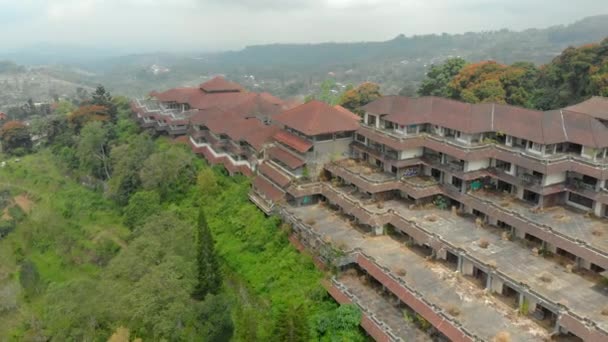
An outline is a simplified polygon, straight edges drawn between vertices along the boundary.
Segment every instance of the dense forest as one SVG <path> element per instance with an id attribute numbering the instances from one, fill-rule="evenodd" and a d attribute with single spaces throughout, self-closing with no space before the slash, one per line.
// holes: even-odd
<path id="1" fill-rule="evenodd" d="M 300 254 L 287 242 L 289 227 L 281 225 L 278 219 L 265 217 L 247 198 L 248 179 L 228 177 L 223 169 L 210 167 L 192 153 L 188 147 L 165 138 L 154 138 L 140 130 L 132 119 L 127 99 L 110 95 L 100 86 L 91 97 L 75 105 L 70 102 L 59 103 L 53 113 L 30 126 L 10 122 L 4 125 L 1 133 L 4 150 L 0 172 L 0 262 L 0 340 L 103 341 L 167 340 L 252 341 L 366 340 L 358 325 L 361 315 L 357 307 L 336 305 L 319 283 L 326 276 L 315 267 L 310 257 Z M 34 143 L 30 136 L 40 137 Z"/>
<path id="2" fill-rule="evenodd" d="M 580 102 L 592 96 L 608 96 L 608 37 L 600 43 L 589 44 L 576 48 L 570 46 L 548 64 L 538 67 L 531 63 L 519 62 L 507 66 L 493 61 L 487 61 L 476 63 L 467 63 L 463 58 L 452 58 L 441 64 L 432 67 L 418 90 L 419 95 L 430 95 L 453 98 L 471 103 L 489 102 L 502 103 L 545 110 L 559 108 Z"/>

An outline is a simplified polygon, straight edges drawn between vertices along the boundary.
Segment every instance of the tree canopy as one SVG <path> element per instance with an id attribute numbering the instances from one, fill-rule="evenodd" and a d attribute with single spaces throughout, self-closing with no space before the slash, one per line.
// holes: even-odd
<path id="1" fill-rule="evenodd" d="M 365 82 L 357 87 L 346 90 L 341 96 L 338 103 L 345 108 L 350 110 L 356 113 L 362 114 L 360 108 L 365 105 L 377 99 L 382 96 L 380 92 L 380 88 L 378 84 L 370 82 Z"/>
<path id="2" fill-rule="evenodd" d="M 568 48 L 546 65 L 537 67 L 531 63 L 517 62 L 511 65 L 505 65 L 492 61 L 484 61 L 467 65 L 462 59 L 449 59 L 443 64 L 431 68 L 418 91 L 418 95 L 434 95 L 453 98 L 471 103 L 491 102 L 508 104 L 544 110 L 560 108 L 582 101 L 592 96 L 608 96 L 608 38 L 598 44 L 589 44 L 577 48 L 573 47 Z"/>
<path id="3" fill-rule="evenodd" d="M 461 58 L 451 58 L 446 60 L 443 64 L 437 65 L 433 65 L 427 73 L 426 77 L 418 90 L 418 94 L 422 96 L 432 96 L 449 97 L 451 94 L 448 85 L 466 64 L 465 60 Z"/>
<path id="4" fill-rule="evenodd" d="M 17 154 L 23 154 L 28 152 L 32 147 L 32 143 L 29 128 L 24 124 L 18 121 L 9 121 L 4 124 L 0 130 L 0 140 L 2 144 L 2 150 L 8 153 Z"/>

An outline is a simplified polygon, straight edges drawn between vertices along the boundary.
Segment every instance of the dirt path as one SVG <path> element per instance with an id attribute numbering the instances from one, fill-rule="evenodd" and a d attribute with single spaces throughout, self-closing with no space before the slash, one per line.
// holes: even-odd
<path id="1" fill-rule="evenodd" d="M 19 195 L 14 198 L 15 203 L 26 213 L 29 214 L 34 204 L 32 200 L 27 197 L 29 196 L 21 194 L 23 195 Z"/>

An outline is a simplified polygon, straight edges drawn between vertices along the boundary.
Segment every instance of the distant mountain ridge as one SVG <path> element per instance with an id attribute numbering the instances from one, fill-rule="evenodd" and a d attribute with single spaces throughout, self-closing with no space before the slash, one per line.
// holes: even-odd
<path id="1" fill-rule="evenodd" d="M 11 59 L 20 64 L 44 66 L 44 73 L 54 78 L 82 85 L 104 84 L 110 91 L 131 96 L 140 96 L 154 89 L 159 90 L 177 86 L 189 86 L 198 84 L 216 74 L 222 74 L 256 91 L 267 91 L 284 98 L 308 95 L 315 91 L 325 79 L 332 78 L 341 85 L 372 81 L 380 84 L 384 94 L 395 94 L 407 88 L 406 94 L 413 94 L 431 64 L 439 63 L 449 57 L 460 56 L 471 62 L 490 59 L 509 64 L 520 60 L 540 64 L 548 63 L 568 46 L 576 46 L 600 41 L 608 36 L 608 15 L 599 15 L 582 19 L 571 24 L 519 31 L 504 30 L 455 34 L 437 34 L 408 36 L 401 34 L 390 40 L 375 42 L 301 44 L 274 44 L 249 46 L 241 50 L 211 53 L 175 53 L 169 52 L 126 54 L 96 48 L 79 52 L 78 47 L 39 47 L 23 50 L 17 53 L 0 53 L 0 60 Z M 0 105 L 13 102 L 17 99 L 43 95 L 38 92 L 19 97 L 18 88 L 9 89 L 11 99 L 0 99 Z M 66 93 L 67 89 L 53 90 L 55 82 L 45 88 L 45 93 Z M 168 71 L 160 73 L 154 72 L 157 68 Z M 0 93 L 7 91 L 6 87 L 0 87 Z"/>
<path id="2" fill-rule="evenodd" d="M 428 58 L 439 55 L 458 55 L 469 60 L 493 59 L 505 63 L 510 63 L 521 60 L 539 63 L 546 63 L 565 48 L 572 45 L 579 45 L 600 40 L 608 36 L 608 15 L 600 15 L 586 18 L 569 25 L 562 25 L 541 29 L 529 29 L 522 31 L 512 31 L 505 29 L 497 31 L 479 32 L 470 32 L 462 34 L 445 34 L 417 35 L 408 37 L 402 34 L 391 40 L 378 42 L 299 44 L 275 44 L 248 46 L 244 50 L 214 54 L 217 63 L 255 65 L 260 64 L 305 65 L 360 63 L 375 60 L 386 60 L 404 58 Z"/>

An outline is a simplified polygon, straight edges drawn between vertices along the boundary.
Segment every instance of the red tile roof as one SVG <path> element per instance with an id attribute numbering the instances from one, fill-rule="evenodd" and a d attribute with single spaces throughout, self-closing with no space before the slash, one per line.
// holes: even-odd
<path id="1" fill-rule="evenodd" d="M 587 100 L 578 104 L 567 107 L 565 109 L 575 112 L 583 113 L 602 120 L 608 120 L 608 97 L 603 97 L 595 96 Z"/>
<path id="2" fill-rule="evenodd" d="M 299 152 L 304 153 L 308 151 L 313 145 L 312 143 L 307 140 L 282 130 L 277 131 L 274 137 L 275 140 L 293 148 Z"/>
<path id="3" fill-rule="evenodd" d="M 199 91 L 199 93 L 194 96 L 190 97 L 188 103 L 191 108 L 204 109 L 213 107 L 217 107 L 225 110 L 230 109 L 236 106 L 242 102 L 248 99 L 251 95 L 250 93 L 236 92 L 218 93 L 205 93 Z"/>
<path id="4" fill-rule="evenodd" d="M 231 120 L 226 130 L 226 134 L 234 141 L 237 142 L 243 140 L 246 135 L 250 132 L 261 128 L 264 125 L 256 119 L 244 119 L 239 117 Z"/>
<path id="5" fill-rule="evenodd" d="M 190 123 L 196 125 L 206 126 L 211 132 L 218 134 L 226 133 L 231 127 L 232 123 L 240 118 L 237 114 L 214 107 L 209 109 L 199 110 L 197 113 L 190 117 Z"/>
<path id="6" fill-rule="evenodd" d="M 274 117 L 275 121 L 310 136 L 347 131 L 356 131 L 359 127 L 359 119 L 354 117 L 352 113 L 348 113 L 344 110 L 333 107 L 323 102 L 317 101 L 312 101 L 296 107 L 279 114 Z"/>
<path id="7" fill-rule="evenodd" d="M 608 129 L 594 117 L 601 116 L 601 105 L 608 102 L 602 98 L 593 98 L 590 103 L 572 106 L 568 109 L 543 112 L 509 105 L 487 103 L 479 104 L 470 104 L 448 99 L 433 97 L 410 98 L 399 96 L 385 96 L 363 107 L 365 111 L 378 115 L 386 115 L 383 119 L 401 125 L 411 125 L 427 123 L 461 131 L 467 133 L 501 132 L 513 136 L 544 144 L 550 144 L 564 142 L 571 142 L 592 147 L 608 147 Z M 572 108 L 587 112 L 579 115 Z M 581 127 L 587 127 L 584 131 Z"/>
<path id="8" fill-rule="evenodd" d="M 353 119 L 353 120 L 360 121 L 363 119 L 358 115 L 339 105 L 334 105 L 336 106 L 332 107 L 342 112 L 347 116 Z"/>
<path id="9" fill-rule="evenodd" d="M 187 87 L 183 88 L 176 88 L 170 89 L 160 93 L 154 92 L 154 94 L 149 94 L 154 97 L 158 100 L 162 102 L 189 103 L 190 99 L 200 94 L 202 92 L 198 88 L 192 87 Z"/>
<path id="10" fill-rule="evenodd" d="M 237 113 L 241 114 L 245 117 L 267 116 L 270 117 L 280 113 L 283 109 L 283 102 L 279 99 L 267 93 L 248 93 L 248 97 L 239 102 L 236 106 L 232 107 L 231 110 Z"/>
<path id="11" fill-rule="evenodd" d="M 266 162 L 259 165 L 258 170 L 265 176 L 280 187 L 284 188 L 290 184 L 291 179 L 277 170 Z"/>
<path id="12" fill-rule="evenodd" d="M 264 195 L 266 198 L 276 202 L 280 200 L 284 197 L 284 193 L 276 187 L 270 182 L 262 176 L 258 175 L 253 179 L 252 184 L 255 189 L 260 193 Z"/>
<path id="13" fill-rule="evenodd" d="M 0 120 L 5 120 L 7 119 L 7 115 L 3 112 L 0 112 Z"/>
<path id="14" fill-rule="evenodd" d="M 227 80 L 221 76 L 217 76 L 212 79 L 199 85 L 199 88 L 205 92 L 208 93 L 234 92 L 243 92 L 245 89 L 240 85 L 236 83 Z"/>
<path id="15" fill-rule="evenodd" d="M 293 170 L 305 165 L 306 162 L 302 159 L 287 151 L 281 148 L 277 147 L 273 147 L 267 150 L 269 157 L 275 159 L 281 162 L 286 165 Z"/>
<path id="16" fill-rule="evenodd" d="M 276 126 L 270 126 L 264 125 L 264 126 L 256 130 L 248 132 L 244 137 L 244 140 L 250 144 L 256 151 L 260 151 L 265 144 L 271 142 L 274 135 L 280 128 Z"/>

